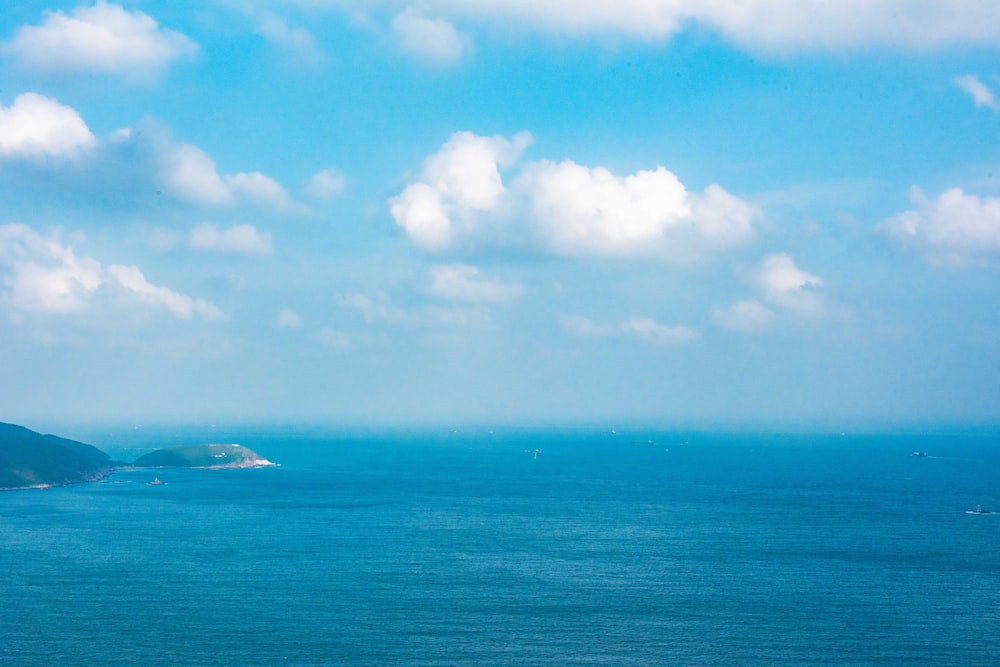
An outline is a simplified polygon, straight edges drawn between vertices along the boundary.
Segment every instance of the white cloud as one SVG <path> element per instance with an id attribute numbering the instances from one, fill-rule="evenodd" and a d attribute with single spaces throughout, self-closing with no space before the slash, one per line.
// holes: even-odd
<path id="1" fill-rule="evenodd" d="M 153 305 L 165 307 L 176 316 L 189 321 L 195 314 L 206 320 L 222 320 L 226 317 L 215 305 L 203 299 L 197 299 L 179 293 L 165 287 L 155 285 L 148 282 L 140 270 L 136 266 L 111 265 L 106 269 L 109 276 L 115 280 L 118 285 L 142 301 Z"/>
<path id="2" fill-rule="evenodd" d="M 22 66 L 37 71 L 58 73 L 103 72 L 119 74 L 132 79 L 146 79 L 157 76 L 171 61 L 196 55 L 199 47 L 187 37 L 174 31 L 161 29 L 154 19 L 139 11 L 130 12 L 117 5 L 98 0 L 94 6 L 79 6 L 68 15 L 61 11 L 47 12 L 44 22 L 38 26 L 21 26 L 11 40 L 0 47 L 5 55 L 11 56 Z"/>
<path id="3" fill-rule="evenodd" d="M 961 75 L 954 79 L 954 84 L 967 93 L 972 97 L 976 107 L 985 107 L 996 111 L 1000 111 L 1000 106 L 992 90 L 974 75 Z"/>
<path id="4" fill-rule="evenodd" d="M 503 283 L 497 280 L 484 277 L 477 267 L 461 264 L 431 266 L 431 293 L 440 298 L 453 301 L 474 303 L 489 302 L 508 302 L 519 299 L 523 292 L 521 285 Z"/>
<path id="5" fill-rule="evenodd" d="M 440 192 L 427 183 L 416 183 L 409 186 L 400 194 L 390 201 L 390 211 L 397 224 L 403 227 L 413 242 L 425 250 L 443 250 L 451 244 L 453 236 L 452 223 Z"/>
<path id="6" fill-rule="evenodd" d="M 554 254 L 566 256 L 655 256 L 688 262 L 706 252 L 739 244 L 753 236 L 753 222 L 761 217 L 759 209 L 713 184 L 700 194 L 690 194 L 673 173 L 662 167 L 621 177 L 602 167 L 587 167 L 568 160 L 558 163 L 543 161 L 525 164 L 510 189 L 504 185 L 499 168 L 513 166 L 532 138 L 525 132 L 509 140 L 462 132 L 454 134 L 440 151 L 427 158 L 418 180 L 390 201 L 390 212 L 414 243 L 426 250 L 440 251 L 462 244 L 473 246 L 488 245 L 501 226 L 507 227 L 507 237 L 517 243 L 533 243 Z"/>
<path id="7" fill-rule="evenodd" d="M 825 311 L 825 304 L 821 295 L 814 290 L 824 285 L 822 279 L 799 269 L 790 255 L 782 253 L 766 256 L 753 272 L 752 279 L 768 301 L 783 308 L 800 314 L 819 315 Z"/>
<path id="8" fill-rule="evenodd" d="M 8 303 L 15 311 L 60 314 L 79 312 L 91 307 L 98 296 L 107 293 L 109 287 L 118 287 L 144 302 L 164 306 L 175 315 L 184 319 L 197 315 L 210 320 L 225 319 L 224 314 L 210 302 L 190 297 L 149 283 L 138 268 L 116 265 L 105 268 L 96 260 L 86 257 L 77 257 L 72 248 L 62 244 L 57 235 L 45 237 L 23 224 L 0 225 L 0 275 L 6 290 L 0 297 L 0 303 Z"/>
<path id="9" fill-rule="evenodd" d="M 57 238 L 45 238 L 24 224 L 0 225 L 0 269 L 8 270 L 3 282 L 7 289 L 6 298 L 16 310 L 52 313 L 67 313 L 85 309 L 92 295 L 103 285 L 102 267 L 98 261 L 85 257 L 78 258 L 72 249 L 61 244 Z"/>
<path id="10" fill-rule="evenodd" d="M 692 342 L 700 338 L 700 334 L 694 329 L 684 326 L 673 326 L 661 324 L 649 318 L 634 318 L 623 322 L 619 326 L 623 332 L 637 336 L 646 341 L 658 344 L 680 344 Z"/>
<path id="11" fill-rule="evenodd" d="M 276 316 L 275 321 L 276 326 L 283 328 L 290 328 L 292 329 L 301 327 L 303 323 L 301 316 L 295 311 L 288 308 L 286 308 L 279 311 Z"/>
<path id="12" fill-rule="evenodd" d="M 796 266 L 793 259 L 789 255 L 782 253 L 770 255 L 763 260 L 758 268 L 758 276 L 760 283 L 768 293 L 781 294 L 798 291 L 809 286 L 822 286 L 822 279 L 803 271 Z"/>
<path id="13" fill-rule="evenodd" d="M 935 199 L 929 201 L 919 189 L 915 188 L 910 193 L 916 208 L 893 216 L 880 226 L 880 231 L 901 249 L 916 254 L 932 264 L 954 265 L 985 264 L 1000 258 L 1000 198 L 969 195 L 960 188 L 948 189 Z"/>
<path id="14" fill-rule="evenodd" d="M 191 230 L 188 239 L 188 244 L 193 249 L 237 254 L 260 255 L 269 255 L 272 251 L 272 239 L 270 234 L 260 232 L 252 225 L 234 225 L 226 229 L 221 229 L 214 224 L 204 223 Z"/>
<path id="15" fill-rule="evenodd" d="M 712 320 L 719 326 L 724 328 L 747 333 L 755 333 L 763 331 L 770 326 L 775 317 L 773 312 L 756 300 L 743 300 L 734 303 L 726 308 L 715 308 L 712 313 Z"/>
<path id="16" fill-rule="evenodd" d="M 84 151 L 95 146 L 97 141 L 83 120 L 75 110 L 50 98 L 30 92 L 18 95 L 10 107 L 0 106 L 0 157 L 52 158 L 73 159 L 80 157 Z"/>
<path id="17" fill-rule="evenodd" d="M 441 19 L 428 19 L 412 9 L 407 9 L 395 17 L 392 23 L 392 28 L 401 48 L 422 61 L 437 66 L 455 65 L 468 53 L 472 50 L 471 41 L 466 37 L 458 33 L 449 22 Z"/>
<path id="18" fill-rule="evenodd" d="M 159 175 L 163 188 L 180 200 L 204 205 L 217 206 L 229 205 L 234 201 L 229 188 L 218 174 L 214 160 L 201 149 L 191 144 L 169 143 L 162 147 L 158 156 L 159 166 Z"/>
<path id="19" fill-rule="evenodd" d="M 346 180 L 343 174 L 333 168 L 328 168 L 317 172 L 311 176 L 306 186 L 306 191 L 309 196 L 320 201 L 327 201 L 332 199 L 342 193 L 346 186 Z"/>
<path id="20" fill-rule="evenodd" d="M 820 291 L 823 285 L 823 279 L 799 268 L 792 257 L 785 253 L 775 253 L 765 257 L 756 266 L 744 272 L 744 277 L 758 293 L 758 299 L 746 299 L 737 301 L 725 307 L 716 307 L 711 312 L 711 318 L 714 324 L 722 328 L 745 333 L 761 333 L 779 321 L 793 322 L 825 317 L 831 312 L 831 304 Z"/>
<path id="21" fill-rule="evenodd" d="M 558 163 L 543 161 L 527 166 L 518 181 L 519 188 L 526 193 L 536 225 L 549 248 L 559 255 L 667 255 L 679 260 L 698 255 L 701 247 L 727 247 L 741 242 L 753 235 L 752 223 L 760 215 L 753 206 L 712 185 L 701 195 L 690 195 L 673 173 L 662 167 L 621 177 L 602 167 L 589 168 L 570 161 Z"/>
<path id="22" fill-rule="evenodd" d="M 241 195 L 258 204 L 267 206 L 278 212 L 302 214 L 308 212 L 306 208 L 294 200 L 278 182 L 260 172 L 228 174 L 223 179 L 231 193 Z"/>
<path id="23" fill-rule="evenodd" d="M 205 151 L 194 145 L 174 141 L 164 129 L 150 128 L 151 139 L 136 137 L 136 133 L 120 135 L 119 142 L 138 141 L 148 141 L 148 147 L 152 152 L 154 178 L 167 193 L 181 201 L 204 206 L 219 207 L 230 206 L 241 200 L 269 208 L 283 214 L 307 214 L 309 209 L 297 201 L 274 179 L 258 171 L 220 175 L 214 159 Z"/>
<path id="24" fill-rule="evenodd" d="M 529 133 L 519 133 L 511 141 L 499 136 L 489 137 L 479 136 L 469 132 L 457 132 L 452 135 L 439 151 L 426 159 L 418 182 L 409 186 L 399 195 L 390 201 L 390 212 L 396 221 L 409 235 L 416 244 L 428 250 L 442 250 L 452 243 L 457 226 L 471 230 L 475 225 L 474 214 L 497 210 L 506 191 L 498 168 L 513 165 L 532 140 Z"/>

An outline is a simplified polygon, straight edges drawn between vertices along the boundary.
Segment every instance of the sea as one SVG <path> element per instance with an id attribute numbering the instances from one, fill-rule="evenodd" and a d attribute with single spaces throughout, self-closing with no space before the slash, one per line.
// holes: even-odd
<path id="1" fill-rule="evenodd" d="M 238 441 L 279 466 L 244 470 L 124 469 L 97 483 L 0 493 L 0 665 L 1000 665 L 1000 514 L 968 514 L 977 507 L 1000 510 L 1000 434 L 995 432 L 807 433 L 726 433 L 632 428 L 484 428 L 358 429 L 280 425 L 268 427 L 145 427 L 69 432 L 126 462 L 163 445 Z"/>

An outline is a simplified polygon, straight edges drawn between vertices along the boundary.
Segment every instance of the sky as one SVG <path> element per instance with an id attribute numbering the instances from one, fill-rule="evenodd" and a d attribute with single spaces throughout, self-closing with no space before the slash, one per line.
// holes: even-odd
<path id="1" fill-rule="evenodd" d="M 710 425 L 997 423 L 1000 412 L 1000 7 L 994 0 L 745 0 L 263 0 L 31 2 L 5 6 L 0 22 L 0 420 L 20 423 L 278 421 L 366 424 L 548 423 Z"/>

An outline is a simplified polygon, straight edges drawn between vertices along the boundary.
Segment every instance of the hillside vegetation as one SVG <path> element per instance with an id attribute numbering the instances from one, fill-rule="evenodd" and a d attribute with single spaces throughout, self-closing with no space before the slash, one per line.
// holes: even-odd
<path id="1" fill-rule="evenodd" d="M 44 435 L 20 426 L 0 422 L 0 489 L 10 489 L 51 486 L 97 480 L 113 471 L 116 465 L 107 454 L 90 445 L 52 435 Z"/>

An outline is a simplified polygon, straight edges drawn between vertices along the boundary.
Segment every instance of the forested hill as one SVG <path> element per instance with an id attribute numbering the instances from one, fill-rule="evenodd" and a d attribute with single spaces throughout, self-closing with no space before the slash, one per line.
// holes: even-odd
<path id="1" fill-rule="evenodd" d="M 114 470 L 115 464 L 107 454 L 90 445 L 52 435 L 44 435 L 20 426 L 0 422 L 0 490 L 52 486 L 99 479 Z"/>

